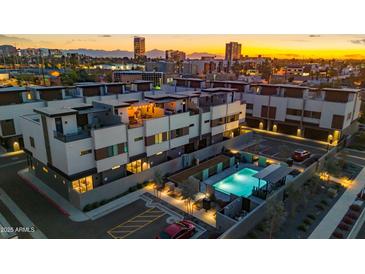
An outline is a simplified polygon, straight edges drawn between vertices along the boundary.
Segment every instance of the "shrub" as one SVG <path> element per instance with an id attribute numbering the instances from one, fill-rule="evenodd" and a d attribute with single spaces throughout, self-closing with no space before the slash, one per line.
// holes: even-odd
<path id="1" fill-rule="evenodd" d="M 347 223 L 341 222 L 338 227 L 342 230 L 345 231 L 349 231 L 350 229 L 348 225 L 346 224 Z"/>
<path id="2" fill-rule="evenodd" d="M 326 208 L 321 204 L 317 204 L 314 206 L 320 210 L 324 210 Z"/>
<path id="3" fill-rule="evenodd" d="M 304 219 L 303 223 L 308 224 L 306 225 L 311 225 L 312 224 L 312 220 L 310 219 Z"/>
<path id="4" fill-rule="evenodd" d="M 137 186 L 133 186 L 129 188 L 129 193 L 133 192 L 137 190 Z"/>
<path id="5" fill-rule="evenodd" d="M 320 203 L 324 205 L 328 206 L 328 202 L 325 200 L 321 200 Z"/>
<path id="6" fill-rule="evenodd" d="M 83 211 L 86 212 L 91 210 L 92 209 L 92 205 L 91 204 L 87 204 L 84 208 Z"/>
<path id="7" fill-rule="evenodd" d="M 251 232 L 247 234 L 247 237 L 251 239 L 257 239 L 257 237 L 256 233 L 252 232 Z"/>
<path id="8" fill-rule="evenodd" d="M 354 220 L 357 220 L 359 216 L 359 214 L 354 212 L 349 212 L 345 215 L 348 217 Z"/>
<path id="9" fill-rule="evenodd" d="M 361 207 L 359 206 L 360 205 L 354 204 L 350 206 L 350 208 L 352 211 L 359 212 L 361 211 Z"/>
<path id="10" fill-rule="evenodd" d="M 305 232 L 307 231 L 307 226 L 304 224 L 302 224 L 298 226 L 297 229 L 302 231 Z"/>
<path id="11" fill-rule="evenodd" d="M 265 228 L 264 230 L 264 226 L 263 223 L 259 223 L 261 224 L 258 224 L 256 228 L 257 228 L 258 231 L 263 232 L 264 232 Z"/>
<path id="12" fill-rule="evenodd" d="M 108 200 L 103 200 L 100 202 L 100 206 L 103 205 L 107 204 L 108 202 Z"/>
<path id="13" fill-rule="evenodd" d="M 336 231 L 332 234 L 333 236 L 334 237 L 339 239 L 343 239 L 344 236 L 343 233 Z"/>
<path id="14" fill-rule="evenodd" d="M 353 225 L 354 222 L 353 219 L 352 219 L 348 217 L 344 217 L 343 222 L 349 225 Z"/>
<path id="15" fill-rule="evenodd" d="M 136 188 L 139 189 L 143 188 L 143 185 L 141 184 L 137 184 Z"/>
<path id="16" fill-rule="evenodd" d="M 316 216 L 312 214 L 308 214 L 307 217 L 310 219 L 315 220 L 316 218 Z"/>
<path id="17" fill-rule="evenodd" d="M 99 207 L 99 202 L 95 202 L 91 204 L 92 209 L 96 209 L 95 208 Z"/>

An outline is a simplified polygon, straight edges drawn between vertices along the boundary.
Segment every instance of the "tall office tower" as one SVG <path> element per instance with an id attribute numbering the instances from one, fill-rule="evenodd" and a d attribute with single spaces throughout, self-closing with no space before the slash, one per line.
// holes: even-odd
<path id="1" fill-rule="evenodd" d="M 229 42 L 231 43 L 226 43 L 225 60 L 229 61 L 233 61 L 238 60 L 241 58 L 241 47 L 242 45 L 237 42 Z"/>
<path id="2" fill-rule="evenodd" d="M 171 61 L 179 62 L 180 61 L 184 61 L 186 58 L 186 53 L 178 50 L 166 50 L 165 53 L 165 59 Z"/>
<path id="3" fill-rule="evenodd" d="M 135 59 L 140 58 L 145 56 L 145 38 L 143 37 L 134 37 L 134 57 Z"/>

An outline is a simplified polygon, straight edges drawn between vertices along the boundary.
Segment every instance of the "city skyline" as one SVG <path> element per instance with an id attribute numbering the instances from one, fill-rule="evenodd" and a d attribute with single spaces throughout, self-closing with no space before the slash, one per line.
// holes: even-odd
<path id="1" fill-rule="evenodd" d="M 242 44 L 242 55 L 255 56 L 260 55 L 268 57 L 287 58 L 326 58 L 361 59 L 365 58 L 365 39 L 364 35 L 295 35 L 149 35 L 140 34 L 146 38 L 146 51 L 150 51 L 155 49 L 162 50 L 167 50 L 171 49 L 184 51 L 188 54 L 199 53 L 205 53 L 214 54 L 220 57 L 224 57 L 225 49 L 225 44 L 234 41 Z M 110 35 L 106 34 L 98 35 L 68 35 L 64 34 L 60 35 L 13 35 L 10 34 L 6 35 L 0 35 L 0 44 L 9 44 L 21 48 L 43 47 L 48 48 L 56 48 L 64 50 L 71 49 L 114 50 L 120 50 L 133 51 L 133 37 L 136 35 Z"/>

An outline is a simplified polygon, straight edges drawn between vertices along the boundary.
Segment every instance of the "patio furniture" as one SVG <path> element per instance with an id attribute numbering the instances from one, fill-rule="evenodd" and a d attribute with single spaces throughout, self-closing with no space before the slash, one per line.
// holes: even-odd
<path id="1" fill-rule="evenodd" d="M 210 199 L 204 198 L 202 201 L 202 205 L 203 209 L 205 209 L 207 211 L 211 209 L 211 203 Z"/>
<path id="2" fill-rule="evenodd" d="M 171 182 L 167 182 L 165 185 L 165 189 L 169 192 L 170 192 L 174 191 L 175 185 L 175 184 Z"/>
<path id="3" fill-rule="evenodd" d="M 175 187 L 174 192 L 177 197 L 181 197 L 182 195 L 182 189 L 178 187 Z"/>

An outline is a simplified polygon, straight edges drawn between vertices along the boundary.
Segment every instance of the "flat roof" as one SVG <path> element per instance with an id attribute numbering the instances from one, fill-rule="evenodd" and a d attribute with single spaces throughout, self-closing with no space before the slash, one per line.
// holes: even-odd
<path id="1" fill-rule="evenodd" d="M 99 103 L 110 105 L 116 107 L 125 107 L 130 106 L 130 103 L 126 102 L 125 100 L 117 99 L 109 99 L 111 100 L 96 101 Z"/>
<path id="2" fill-rule="evenodd" d="M 28 90 L 30 88 L 26 87 L 3 87 L 5 88 L 0 88 L 0 93 L 4 93 L 17 92 L 23 92 Z"/>
<path id="3" fill-rule="evenodd" d="M 149 71 L 132 70 L 116 70 L 112 73 L 114 73 L 118 72 L 116 73 L 129 74 L 152 74 L 154 73 L 159 74 L 163 74 L 163 72 Z"/>
<path id="4" fill-rule="evenodd" d="M 89 87 L 100 86 L 105 85 L 105 83 L 97 82 L 82 82 L 80 83 L 75 83 L 75 86 L 78 87 Z"/>
<path id="5" fill-rule="evenodd" d="M 228 81 L 222 80 L 214 80 L 210 82 L 217 83 L 223 83 L 238 84 L 249 85 L 249 83 L 244 81 L 240 81 L 226 80 Z"/>
<path id="6" fill-rule="evenodd" d="M 254 175 L 252 176 L 259 179 L 264 180 L 270 183 L 275 183 L 279 181 L 289 174 L 292 170 L 292 169 L 286 166 L 282 166 L 277 164 L 272 164 L 260 171 Z"/>
<path id="7" fill-rule="evenodd" d="M 188 97 L 200 97 L 201 92 L 197 91 L 185 91 L 183 92 L 177 92 L 174 94 L 178 95 L 182 95 Z"/>
<path id="8" fill-rule="evenodd" d="M 175 80 L 180 80 L 193 81 L 197 81 L 201 82 L 205 80 L 198 78 L 172 78 Z"/>
<path id="9" fill-rule="evenodd" d="M 75 88 L 75 86 L 34 86 L 30 87 L 30 88 L 38 90 L 45 90 L 60 89 L 66 89 Z"/>
<path id="10" fill-rule="evenodd" d="M 339 91 L 352 93 L 356 93 L 361 91 L 361 89 L 347 88 L 322 88 L 322 90 L 327 91 Z"/>
<path id="11" fill-rule="evenodd" d="M 202 89 L 203 92 L 230 92 L 239 91 L 235 88 L 227 88 L 221 87 L 217 87 L 215 88 L 210 88 Z"/>
<path id="12" fill-rule="evenodd" d="M 131 83 L 136 84 L 150 83 L 153 83 L 153 81 L 145 80 L 136 80 Z"/>
<path id="13" fill-rule="evenodd" d="M 106 83 L 104 84 L 108 86 L 119 85 L 126 85 L 126 83 L 122 82 L 114 82 L 110 83 Z"/>
<path id="14" fill-rule="evenodd" d="M 42 108 L 38 108 L 34 109 L 34 112 L 45 115 L 49 117 L 56 117 L 60 116 L 76 114 L 78 111 L 74 109 L 70 108 L 65 108 L 67 107 L 62 108 L 52 107 L 46 107 Z"/>

